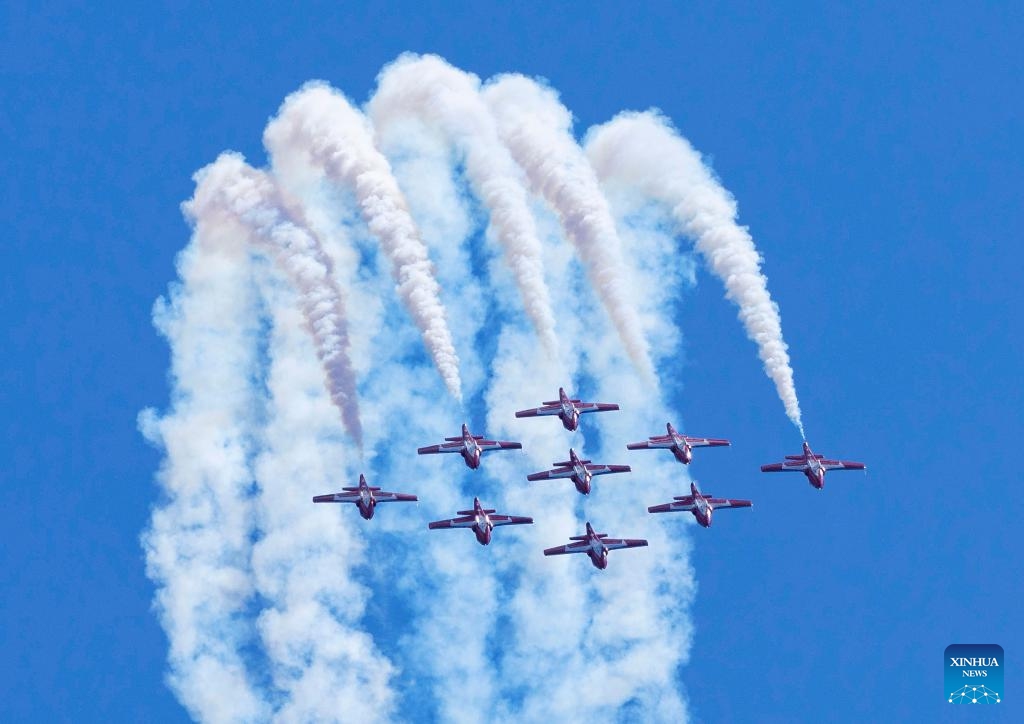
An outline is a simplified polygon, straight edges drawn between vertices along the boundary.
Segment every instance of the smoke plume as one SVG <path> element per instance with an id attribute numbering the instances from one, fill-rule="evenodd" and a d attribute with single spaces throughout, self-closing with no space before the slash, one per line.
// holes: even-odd
<path id="1" fill-rule="evenodd" d="M 198 217 L 213 214 L 227 214 L 237 219 L 255 245 L 269 254 L 287 274 L 297 293 L 306 325 L 314 338 L 317 355 L 323 367 L 330 398 L 339 411 L 345 428 L 361 450 L 362 432 L 356 388 L 356 379 L 349 356 L 349 337 L 343 296 L 333 276 L 333 264 L 314 234 L 291 217 L 273 179 L 264 172 L 248 166 L 240 155 L 226 152 L 202 172 L 202 182 L 190 209 Z"/>
<path id="2" fill-rule="evenodd" d="M 437 56 L 406 55 L 384 69 L 378 80 L 378 89 L 368 105 L 368 114 L 379 131 L 411 118 L 442 132 L 464 157 L 466 175 L 474 190 L 490 211 L 490 220 L 518 286 L 525 310 L 545 348 L 550 352 L 556 347 L 554 315 L 542 265 L 541 247 L 521 172 L 502 143 L 493 117 L 480 95 L 480 82 L 477 77 L 453 67 Z"/>
<path id="3" fill-rule="evenodd" d="M 755 342 L 766 372 L 774 383 L 787 415 L 803 436 L 801 414 L 786 344 L 783 340 L 779 310 L 767 290 L 767 280 L 760 267 L 761 258 L 747 229 L 736 222 L 737 206 L 735 200 L 702 161 L 700 154 L 658 114 L 649 113 L 624 113 L 589 133 L 586 146 L 588 156 L 601 179 L 625 183 L 668 205 L 682 232 L 693 238 L 697 249 L 713 272 L 725 283 L 727 297 L 739 306 L 739 316 L 750 339 Z"/>
<path id="4" fill-rule="evenodd" d="M 609 315 L 621 341 L 634 365 L 650 381 L 655 377 L 642 322 L 634 301 L 636 291 L 631 289 L 614 220 L 591 167 L 571 133 L 571 114 L 558 100 L 554 92 L 523 76 L 507 75 L 488 83 L 484 90 L 484 97 L 498 123 L 500 135 L 514 158 L 524 170 L 534 190 L 545 198 L 559 216 L 566 235 L 574 245 L 587 271 L 592 286 Z"/>
<path id="5" fill-rule="evenodd" d="M 461 399 L 459 364 L 431 263 L 404 197 L 393 176 L 388 161 L 374 146 L 372 132 L 362 114 L 351 106 L 343 96 L 323 83 L 311 83 L 286 99 L 277 115 L 265 129 L 264 142 L 275 164 L 304 165 L 313 173 L 323 173 L 333 182 L 352 191 L 366 224 L 379 241 L 384 252 L 390 260 L 399 295 L 422 335 L 427 349 L 450 393 Z"/>

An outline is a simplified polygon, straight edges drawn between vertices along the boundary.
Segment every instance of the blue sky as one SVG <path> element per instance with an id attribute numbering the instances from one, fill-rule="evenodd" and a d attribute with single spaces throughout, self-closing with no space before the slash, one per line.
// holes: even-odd
<path id="1" fill-rule="evenodd" d="M 5 472 L 0 490 L 4 545 L 0 554 L 0 659 L 7 678 L 0 714 L 5 720 L 185 720 L 186 714 L 165 685 L 166 639 L 153 614 L 139 537 L 158 495 L 153 479 L 160 455 L 136 431 L 138 410 L 167 404 L 168 346 L 151 328 L 151 305 L 175 276 L 174 257 L 189 238 L 178 204 L 193 193 L 192 173 L 230 147 L 262 163 L 261 133 L 285 96 L 310 78 L 324 78 L 362 103 L 382 66 L 403 51 L 434 52 L 483 78 L 505 70 L 546 77 L 576 116 L 578 132 L 623 110 L 658 106 L 704 154 L 735 197 L 761 251 L 790 347 L 809 440 L 818 450 L 869 463 L 869 474 L 834 474 L 820 494 L 798 478 L 760 476 L 757 466 L 798 450 L 799 442 L 716 280 L 699 267 L 697 288 L 681 302 L 685 360 L 674 368 L 683 388 L 675 407 L 694 433 L 731 437 L 733 448 L 699 457 L 692 471 L 712 493 L 755 498 L 755 510 L 722 515 L 712 530 L 692 531 L 698 586 L 692 659 L 680 672 L 694 717 L 704 721 L 919 720 L 951 716 L 939 698 L 941 653 L 949 643 L 999 643 L 1009 654 L 1003 717 L 1013 720 L 1016 652 L 1021 651 L 1018 441 L 1022 430 L 1020 290 L 1023 173 L 1021 11 L 1008 5 L 967 12 L 958 6 L 820 10 L 652 7 L 638 14 L 605 6 L 584 15 L 536 6 L 515 11 L 472 4 L 460 11 L 420 4 L 362 11 L 313 6 L 285 17 L 257 10 L 241 16 L 195 7 L 177 15 L 158 7 L 135 16 L 108 10 L 1 11 L 0 137 L 4 139 L 3 209 L 10 232 L 1 248 L 8 275 L 0 296 L 7 335 L 1 360 Z"/>

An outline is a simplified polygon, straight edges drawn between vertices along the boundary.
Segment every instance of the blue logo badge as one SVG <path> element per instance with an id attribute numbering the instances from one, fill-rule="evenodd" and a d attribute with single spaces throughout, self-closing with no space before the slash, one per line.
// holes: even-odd
<path id="1" fill-rule="evenodd" d="M 1004 655 L 1002 647 L 994 644 L 952 644 L 945 649 L 944 662 L 944 672 L 945 697 L 949 703 L 960 704 L 997 704 L 1002 702 Z"/>

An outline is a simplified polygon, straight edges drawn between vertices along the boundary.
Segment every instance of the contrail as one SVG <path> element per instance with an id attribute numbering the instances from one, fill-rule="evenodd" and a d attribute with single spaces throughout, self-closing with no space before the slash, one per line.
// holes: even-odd
<path id="1" fill-rule="evenodd" d="M 256 302 L 245 235 L 237 220 L 207 207 L 211 179 L 201 170 L 194 199 L 182 206 L 196 226 L 191 242 L 176 259 L 181 285 L 173 287 L 168 300 L 160 299 L 154 309 L 154 324 L 171 345 L 171 410 L 160 418 L 153 409 L 144 410 L 138 419 L 142 433 L 166 453 L 157 479 L 167 500 L 154 507 L 150 525 L 143 535 L 147 574 L 156 586 L 155 607 L 169 639 L 170 686 L 196 720 L 223 722 L 265 720 L 270 712 L 242 652 L 255 636 L 254 625 L 245 618 L 255 590 L 250 562 L 255 517 L 251 495 L 253 436 L 257 423 L 257 396 L 251 383 L 258 366 Z"/>
<path id="2" fill-rule="evenodd" d="M 582 720 L 686 721 L 685 700 L 675 673 L 688 658 L 693 638 L 689 610 L 695 587 L 687 528 L 684 520 L 649 521 L 637 496 L 641 480 L 644 500 L 681 494 L 687 488 L 687 475 L 672 459 L 633 461 L 624 450 L 624 441 L 659 418 L 672 419 L 657 389 L 642 382 L 611 335 L 610 321 L 595 299 L 568 286 L 552 287 L 561 335 L 571 340 L 589 335 L 608 340 L 569 358 L 566 367 L 530 353 L 525 331 L 503 328 L 487 394 L 489 432 L 523 441 L 530 471 L 544 469 L 565 456 L 568 445 L 600 462 L 644 464 L 632 474 L 641 478 L 594 483 L 599 488 L 584 502 L 570 483 L 501 485 L 508 512 L 531 510 L 536 525 L 527 526 L 492 551 L 500 575 L 520 571 L 521 580 L 502 610 L 512 623 L 496 661 L 504 692 L 523 692 L 496 700 L 496 718 L 530 722 Z M 634 299 L 641 314 L 651 315 L 660 338 L 671 338 L 675 343 L 661 348 L 655 360 L 672 359 L 679 349 L 670 310 L 677 285 L 663 283 L 671 249 L 645 227 L 622 233 L 630 242 L 630 258 L 644 260 L 634 270 L 646 294 Z M 516 420 L 512 411 L 549 398 L 560 383 L 574 387 L 581 379 L 596 387 L 590 399 L 623 403 L 623 409 L 587 423 L 568 439 L 555 419 Z M 586 518 L 611 535 L 640 536 L 651 540 L 645 555 L 632 557 L 625 551 L 597 577 L 585 556 L 546 559 L 537 553 L 581 532 Z M 510 456 L 487 460 L 488 469 L 502 481 L 523 475 L 522 462 Z M 612 205 L 617 220 L 637 219 L 635 208 L 621 213 Z M 554 254 L 545 256 L 556 264 L 548 273 L 569 273 Z M 548 504 L 537 506 L 538 495 L 542 495 Z M 584 693 L 577 682 L 591 682 Z"/>
<path id="3" fill-rule="evenodd" d="M 647 195 L 668 205 L 682 231 L 695 239 L 695 245 L 713 271 L 725 284 L 727 297 L 738 305 L 740 318 L 750 339 L 756 342 L 766 372 L 773 381 L 788 416 L 803 436 L 804 432 L 787 346 L 783 340 L 779 310 L 768 291 L 766 278 L 760 268 L 761 258 L 747 229 L 736 222 L 737 206 L 735 200 L 703 163 L 700 154 L 657 113 L 622 113 L 606 124 L 591 130 L 586 141 L 587 155 L 601 179 L 619 180 L 639 188 Z"/>
<path id="4" fill-rule="evenodd" d="M 372 134 L 364 117 L 340 94 L 322 82 L 313 82 L 286 98 L 277 116 L 271 120 L 264 133 L 264 142 L 272 157 L 274 165 L 301 163 L 325 174 L 335 183 L 351 189 L 370 231 L 379 239 L 384 252 L 391 261 L 399 295 L 421 333 L 429 353 L 450 393 L 461 400 L 459 364 L 431 263 L 404 197 L 393 176 L 387 160 L 374 146 Z"/>
<path id="5" fill-rule="evenodd" d="M 320 373 L 290 294 L 275 284 L 264 267 L 259 278 L 269 324 L 266 346 L 265 394 L 266 416 L 260 432 L 260 447 L 252 466 L 259 493 L 255 500 L 260 534 L 252 549 L 252 575 L 263 606 L 256 621 L 261 647 L 274 685 L 263 694 L 274 706 L 274 722 L 348 721 L 369 723 L 393 721 L 397 696 L 391 680 L 397 671 L 366 631 L 363 622 L 369 591 L 359 580 L 358 570 L 376 555 L 355 511 L 311 504 L 311 496 L 353 484 L 357 478 L 356 455 L 349 441 L 335 433 L 334 410 L 317 383 Z"/>
<path id="6" fill-rule="evenodd" d="M 334 279 L 332 262 L 313 233 L 292 218 L 274 180 L 266 173 L 250 167 L 238 153 L 225 153 L 203 171 L 205 213 L 209 213 L 213 207 L 236 218 L 259 248 L 266 250 L 287 274 L 296 289 L 306 325 L 313 337 L 318 358 L 322 364 L 330 397 L 340 413 L 345 428 L 361 450 L 363 438 L 356 387 L 356 378 L 349 355 L 350 343 L 343 296 Z"/>
<path id="7" fill-rule="evenodd" d="M 367 106 L 368 114 L 378 130 L 411 117 L 442 133 L 464 155 L 465 173 L 475 192 L 489 209 L 491 222 L 517 284 L 527 313 L 543 345 L 550 352 L 556 348 L 555 321 L 542 264 L 541 247 L 521 172 L 501 141 L 495 121 L 480 94 L 480 80 L 475 76 L 456 68 L 434 55 L 418 56 L 410 54 L 401 57 L 383 70 L 378 79 L 378 89 Z"/>
<path id="8" fill-rule="evenodd" d="M 594 289 L 609 315 L 631 361 L 645 378 L 652 381 L 655 376 L 641 318 L 637 312 L 624 268 L 621 247 L 614 220 L 593 171 L 571 132 L 571 114 L 558 100 L 554 92 L 521 75 L 503 75 L 485 85 L 483 95 L 498 123 L 500 135 L 514 158 L 524 170 L 534 190 L 544 197 L 559 215 L 565 232 L 576 248 Z"/>

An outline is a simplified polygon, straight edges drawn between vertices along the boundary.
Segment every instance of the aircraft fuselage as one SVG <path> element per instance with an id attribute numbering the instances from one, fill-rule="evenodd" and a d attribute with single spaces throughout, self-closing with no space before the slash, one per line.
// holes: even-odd
<path id="1" fill-rule="evenodd" d="M 809 481 L 812 486 L 820 490 L 824 488 L 825 476 L 826 471 L 822 465 L 816 461 L 808 464 L 804 472 Z"/>
<path id="2" fill-rule="evenodd" d="M 806 467 L 804 473 L 812 487 L 821 490 L 824 486 L 826 470 L 818 458 L 814 455 L 807 442 L 803 442 L 803 449 Z"/>
<path id="3" fill-rule="evenodd" d="M 587 470 L 585 465 L 580 463 L 575 463 L 573 466 L 574 472 L 571 478 L 579 492 L 588 496 L 591 489 L 592 474 Z"/>
<path id="4" fill-rule="evenodd" d="M 375 511 L 376 501 L 371 491 L 365 485 L 360 485 L 359 498 L 357 502 L 357 506 L 362 517 L 367 520 L 372 519 Z"/>
<path id="5" fill-rule="evenodd" d="M 469 469 L 478 469 L 481 461 L 481 450 L 479 446 L 472 437 L 464 438 L 463 449 L 460 453 Z"/>
<path id="6" fill-rule="evenodd" d="M 478 501 L 475 501 L 475 522 L 472 529 L 478 542 L 482 545 L 488 545 L 491 540 L 493 525 L 481 506 Z"/>
<path id="7" fill-rule="evenodd" d="M 698 494 L 694 496 L 694 507 L 692 512 L 696 520 L 702 527 L 709 528 L 712 523 L 713 506 L 702 495 Z"/>
<path id="8" fill-rule="evenodd" d="M 598 538 L 594 537 L 589 540 L 591 546 L 588 551 L 588 555 L 594 567 L 602 570 L 607 568 L 608 562 L 608 550 Z"/>
<path id="9" fill-rule="evenodd" d="M 693 455 L 691 446 L 683 438 L 677 434 L 672 434 L 674 445 L 671 449 L 673 454 L 678 461 L 684 464 L 688 464 L 692 461 Z"/>

